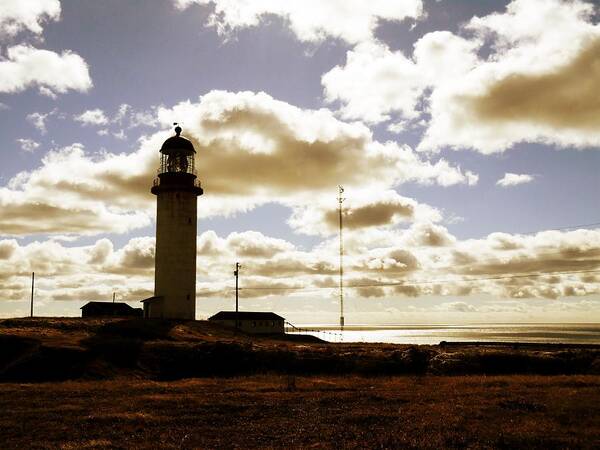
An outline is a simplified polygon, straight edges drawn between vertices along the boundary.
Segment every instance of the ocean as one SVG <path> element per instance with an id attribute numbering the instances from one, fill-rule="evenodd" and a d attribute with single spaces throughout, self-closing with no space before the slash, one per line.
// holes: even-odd
<path id="1" fill-rule="evenodd" d="M 477 341 L 482 342 L 558 343 L 573 344 L 600 344 L 600 324 L 517 324 L 453 325 L 411 325 L 389 326 L 346 326 L 342 332 L 335 326 L 304 326 L 299 334 L 310 334 L 330 342 L 384 343 L 405 344 L 438 344 L 442 341 L 461 342 Z"/>

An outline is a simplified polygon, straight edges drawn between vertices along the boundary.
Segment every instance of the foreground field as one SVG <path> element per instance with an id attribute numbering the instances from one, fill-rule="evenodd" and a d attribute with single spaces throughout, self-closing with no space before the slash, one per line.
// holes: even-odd
<path id="1" fill-rule="evenodd" d="M 598 448 L 600 444 L 600 376 L 567 376 L 369 377 L 292 377 L 276 375 L 232 378 L 211 378 L 166 382 L 138 380 L 82 381 L 33 384 L 0 384 L 0 448 L 215 448 L 399 448 Z"/>

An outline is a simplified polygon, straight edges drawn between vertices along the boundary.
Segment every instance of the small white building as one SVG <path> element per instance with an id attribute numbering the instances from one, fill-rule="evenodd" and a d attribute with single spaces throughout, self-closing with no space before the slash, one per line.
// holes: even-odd
<path id="1" fill-rule="evenodd" d="M 210 321 L 231 328 L 236 328 L 246 333 L 261 334 L 285 334 L 285 319 L 282 317 L 272 312 L 254 312 L 242 311 L 238 312 L 232 311 L 221 311 L 207 319 Z"/>

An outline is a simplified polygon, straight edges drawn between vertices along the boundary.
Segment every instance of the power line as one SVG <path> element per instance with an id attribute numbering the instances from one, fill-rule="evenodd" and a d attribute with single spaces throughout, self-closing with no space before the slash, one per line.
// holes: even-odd
<path id="1" fill-rule="evenodd" d="M 510 260 L 506 262 L 502 262 L 499 257 L 491 258 L 473 261 L 478 265 L 495 264 L 499 264 L 499 265 L 518 262 L 523 263 L 528 263 L 537 262 L 536 258 L 530 258 L 519 261 Z M 242 289 L 246 290 L 251 289 L 255 290 L 258 289 L 283 289 L 281 290 L 304 289 L 301 287 L 280 287 L 272 286 L 274 287 L 264 286 L 250 286 Z M 565 252 L 569 252 L 567 248 L 566 250 L 549 252 L 539 252 L 534 255 L 534 257 L 543 256 L 564 256 Z M 451 266 L 436 267 L 432 267 L 431 270 L 442 271 L 471 264 L 471 262 L 466 262 L 461 264 L 455 264 Z M 587 260 L 575 259 L 572 261 L 586 261 L 595 262 L 592 260 Z M 317 286 L 316 288 L 329 288 L 333 289 L 335 287 L 321 287 Z M 518 256 L 513 254 L 508 257 L 512 258 Z M 468 274 L 456 274 L 458 275 L 469 276 Z M 356 287 L 354 286 L 346 285 L 345 287 Z M 557 272 L 549 272 L 552 273 L 559 273 Z M 600 249 L 593 249 L 599 251 Z M 517 275 L 515 272 L 511 272 Z"/>
<path id="2" fill-rule="evenodd" d="M 454 282 L 469 282 L 506 279 L 525 278 L 535 278 L 543 276 L 576 274 L 589 273 L 600 273 L 600 269 L 593 270 L 559 271 L 530 274 L 515 274 L 472 278 L 425 280 L 411 280 L 395 282 L 387 282 L 366 284 L 350 285 L 346 285 L 347 288 L 387 287 L 394 286 L 407 286 L 429 284 L 447 283 Z M 251 286 L 240 289 L 243 290 L 263 290 L 316 291 L 324 289 L 336 289 L 336 286 L 289 287 L 285 287 Z"/>
<path id="3" fill-rule="evenodd" d="M 560 227 L 546 229 L 534 231 L 522 232 L 521 233 L 517 232 L 514 234 L 528 235 L 540 233 L 546 231 L 555 231 L 575 229 L 588 229 L 594 227 L 600 226 L 600 222 L 595 222 L 597 223 L 592 223 L 575 225 Z"/>
<path id="4" fill-rule="evenodd" d="M 431 280 L 427 281 L 424 280 L 410 281 L 408 283 L 400 282 L 381 283 L 375 284 L 354 285 L 348 286 L 352 288 L 373 287 L 400 286 L 405 286 L 427 284 L 433 284 L 455 282 L 465 282 L 482 281 L 506 279 L 525 278 L 535 278 L 543 276 L 558 275 L 589 273 L 600 273 L 600 270 L 579 270 L 577 271 L 571 271 L 551 272 L 531 274 L 520 274 L 504 275 L 485 277 L 462 279 Z"/>
<path id="5" fill-rule="evenodd" d="M 425 284 L 433 284 L 449 282 L 470 282 L 491 280 L 538 277 L 548 275 L 556 275 L 586 273 L 595 273 L 600 272 L 600 270 L 580 270 L 576 271 L 559 271 L 531 274 L 507 274 L 503 275 L 486 277 L 438 280 L 424 280 L 393 282 L 387 282 L 374 284 L 346 285 L 347 288 L 384 287 L 395 286 L 407 286 Z M 270 290 L 293 291 L 302 291 L 306 292 L 323 290 L 324 289 L 335 289 L 335 286 L 315 286 L 307 287 L 303 286 L 295 287 L 267 286 L 248 286 L 239 290 Z M 344 199 L 340 198 L 343 191 L 343 187 L 339 186 L 340 190 L 338 200 L 340 204 L 340 294 L 341 318 L 343 318 L 343 253 L 341 203 Z M 581 224 L 515 234 L 523 235 L 539 233 L 546 231 L 556 231 L 570 229 L 600 226 L 600 222 L 595 223 Z M 533 256 L 564 256 L 568 249 L 550 252 L 538 252 Z M 502 264 L 498 257 L 475 261 L 479 264 L 492 263 L 498 263 Z M 432 268 L 437 271 L 440 271 L 470 264 L 468 261 L 463 264 L 457 264 L 450 267 Z M 521 249 L 507 249 L 507 251 L 517 251 Z M 522 262 L 535 262 L 535 260 L 531 260 Z M 513 254 L 511 257 L 518 256 Z"/>

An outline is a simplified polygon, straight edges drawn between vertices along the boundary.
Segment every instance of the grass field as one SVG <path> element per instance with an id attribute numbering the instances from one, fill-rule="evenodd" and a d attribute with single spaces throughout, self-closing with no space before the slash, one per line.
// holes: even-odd
<path id="1" fill-rule="evenodd" d="M 366 377 L 312 377 L 254 376 L 234 378 L 211 378 L 163 382 L 140 380 L 82 381 L 30 384 L 0 384 L 0 448 L 73 448 L 399 448 L 598 448 L 600 444 L 600 376 L 560 376 Z"/>
<path id="2" fill-rule="evenodd" d="M 266 373 L 293 374 L 300 376 L 370 375 L 380 376 L 428 374 L 433 375 L 495 375 L 518 374 L 571 375 L 600 375 L 600 346 L 514 345 L 458 345 L 420 346 L 385 344 L 326 343 L 306 336 L 277 336 L 258 337 L 235 332 L 205 321 L 168 321 L 133 319 L 24 318 L 0 320 L 0 382 L 41 382 L 85 379 L 140 378 L 163 381 L 197 377 L 257 375 Z"/>
<path id="3" fill-rule="evenodd" d="M 156 321 L 137 319 L 28 318 L 0 320 L 0 450 L 39 448 L 382 448 L 600 448 L 600 346 L 512 345 L 483 346 L 478 345 L 415 346 L 386 344 L 331 344 L 305 338 L 285 336 L 256 337 L 242 334 L 200 321 Z"/>

